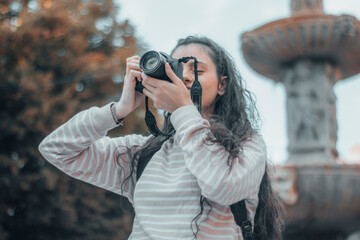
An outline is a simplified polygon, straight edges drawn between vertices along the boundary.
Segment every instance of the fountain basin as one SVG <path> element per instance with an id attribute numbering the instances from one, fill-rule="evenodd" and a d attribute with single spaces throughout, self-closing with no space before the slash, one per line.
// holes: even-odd
<path id="1" fill-rule="evenodd" d="M 286 232 L 291 235 L 298 236 L 305 232 L 319 233 L 334 232 L 345 236 L 359 229 L 360 223 L 360 164 L 317 164 L 297 164 L 277 165 L 274 179 L 275 187 L 286 207 L 287 221 Z"/>
<path id="2" fill-rule="evenodd" d="M 329 62 L 338 67 L 338 71 L 335 77 L 336 81 L 353 76 L 360 72 L 360 23 L 355 17 L 348 15 L 337 16 L 321 14 L 309 14 L 307 15 L 294 16 L 271 22 L 249 32 L 246 32 L 241 35 L 242 49 L 243 55 L 248 64 L 258 73 L 277 82 L 281 81 L 281 75 L 282 71 L 286 66 L 302 59 L 308 59 Z"/>

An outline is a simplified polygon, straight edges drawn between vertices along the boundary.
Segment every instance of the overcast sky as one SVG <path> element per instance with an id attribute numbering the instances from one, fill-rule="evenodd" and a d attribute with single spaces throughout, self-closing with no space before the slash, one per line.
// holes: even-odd
<path id="1" fill-rule="evenodd" d="M 290 0 L 255 0 L 249 1 L 239 0 L 122 0 L 116 0 L 120 5 L 120 19 L 128 18 L 136 29 L 136 35 L 149 45 L 151 49 L 168 52 L 174 47 L 178 39 L 188 35 L 197 34 L 208 36 L 220 44 L 230 53 L 237 63 L 240 71 L 247 84 L 248 89 L 257 96 L 257 106 L 262 118 L 263 123 L 261 132 L 268 147 L 269 155 L 275 163 L 282 163 L 287 157 L 287 144 L 285 98 L 285 92 L 283 84 L 276 84 L 253 71 L 244 60 L 240 50 L 240 36 L 243 32 L 250 31 L 268 22 L 290 16 Z M 342 158 L 349 155 L 352 147 L 360 144 L 360 75 L 336 83 L 334 90 L 337 97 L 337 109 L 338 135 L 337 148 Z M 360 0 L 323 0 L 325 13 L 335 15 L 348 14 L 360 19 Z"/>

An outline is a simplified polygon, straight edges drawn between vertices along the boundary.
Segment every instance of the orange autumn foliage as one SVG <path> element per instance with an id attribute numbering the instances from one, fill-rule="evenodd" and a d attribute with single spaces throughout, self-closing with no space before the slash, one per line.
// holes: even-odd
<path id="1" fill-rule="evenodd" d="M 79 111 L 94 106 L 100 106 L 119 99 L 122 87 L 121 82 L 125 69 L 125 59 L 137 53 L 141 54 L 144 50 L 139 40 L 134 37 L 135 30 L 127 21 L 121 22 L 116 21 L 117 7 L 109 0 L 66 0 L 62 1 L 42 0 L 5 0 L 0 2 L 0 136 L 0 210 L 0 239 L 126 239 L 131 230 L 131 214 L 124 212 L 119 202 L 122 198 L 118 196 L 70 178 L 52 167 L 39 154 L 37 146 L 46 135 Z M 148 133 L 141 114 L 144 110 L 140 108 L 137 112 L 127 117 L 124 128 L 111 131 L 112 136 L 131 132 Z M 125 202 L 127 209 L 131 211 L 129 204 Z"/>

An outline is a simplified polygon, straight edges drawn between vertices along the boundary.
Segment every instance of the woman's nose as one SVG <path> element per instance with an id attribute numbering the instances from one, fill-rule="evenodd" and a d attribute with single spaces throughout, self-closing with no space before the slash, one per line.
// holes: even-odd
<path id="1" fill-rule="evenodd" d="M 194 77 L 191 71 L 185 70 L 184 68 L 183 75 L 183 82 L 186 84 L 191 84 L 193 81 Z"/>

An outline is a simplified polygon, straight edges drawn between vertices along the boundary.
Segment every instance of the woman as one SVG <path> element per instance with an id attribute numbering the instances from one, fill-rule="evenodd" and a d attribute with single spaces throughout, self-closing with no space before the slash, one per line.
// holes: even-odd
<path id="1" fill-rule="evenodd" d="M 255 106 L 250 93 L 243 88 L 241 78 L 228 54 L 219 46 L 210 39 L 203 37 L 189 37 L 180 40 L 171 55 L 175 58 L 194 56 L 198 61 L 198 78 L 203 90 L 202 103 L 202 115 L 198 112 L 191 99 L 189 90 L 194 82 L 194 64 L 193 60 L 183 64 L 183 79 L 179 79 L 167 63 L 166 72 L 172 82 L 162 81 L 146 76 L 139 67 L 139 57 L 135 56 L 127 59 L 126 73 L 122 95 L 119 102 L 109 104 L 101 108 L 94 107 L 78 114 L 56 130 L 43 141 L 39 148 L 45 158 L 57 167 L 71 176 L 127 197 L 134 207 L 136 215 L 130 239 L 242 239 L 241 229 L 235 222 L 229 206 L 245 198 L 248 219 L 255 225 L 255 231 L 259 239 L 280 239 L 282 223 L 280 216 L 280 206 L 273 196 L 267 172 L 267 160 L 264 142 L 252 124 L 256 121 Z M 165 119 L 163 131 L 166 135 L 152 136 L 131 135 L 115 138 L 105 137 L 107 131 L 121 124 L 121 120 L 143 102 L 145 95 L 152 99 L 155 107 L 165 111 Z M 145 88 L 142 94 L 134 90 L 137 78 Z M 139 179 L 137 168 L 143 165 L 150 159 Z"/>

